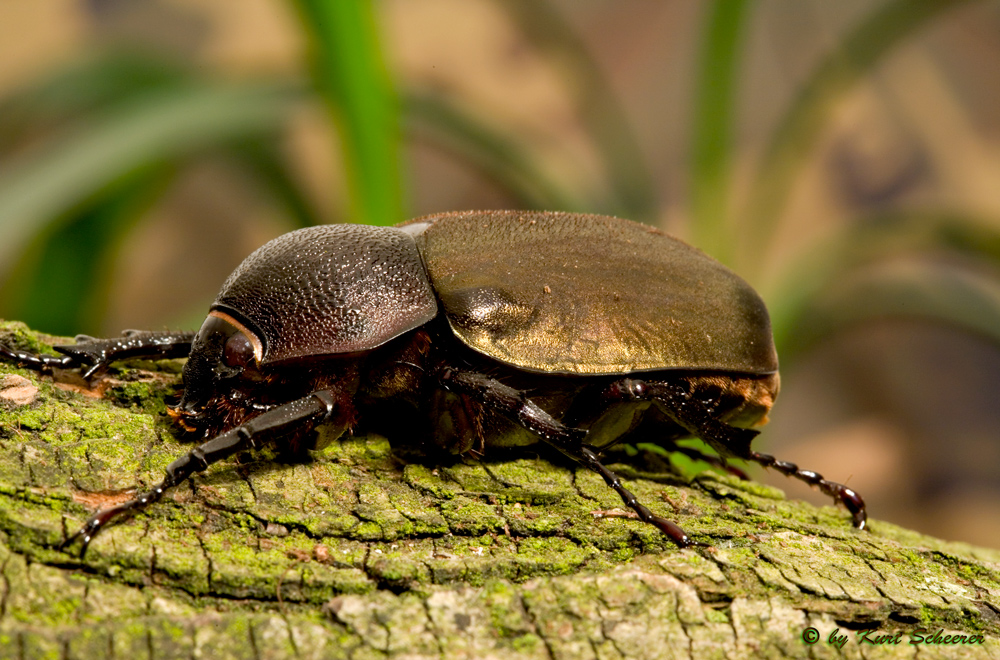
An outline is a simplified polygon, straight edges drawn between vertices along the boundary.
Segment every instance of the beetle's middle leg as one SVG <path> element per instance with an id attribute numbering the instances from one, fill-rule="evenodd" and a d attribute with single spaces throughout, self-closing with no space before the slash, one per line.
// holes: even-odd
<path id="1" fill-rule="evenodd" d="M 160 500 L 167 490 L 183 482 L 194 474 L 205 470 L 212 464 L 244 450 L 256 448 L 294 432 L 306 432 L 331 419 L 338 408 L 335 392 L 322 390 L 302 398 L 274 408 L 196 447 L 170 464 L 166 469 L 166 475 L 162 482 L 153 488 L 121 504 L 103 509 L 92 515 L 78 531 L 64 542 L 63 547 L 70 545 L 79 538 L 81 542 L 81 558 L 85 553 L 89 544 L 100 530 L 117 516 L 142 509 Z"/>
<path id="2" fill-rule="evenodd" d="M 854 527 L 864 530 L 867 518 L 864 501 L 859 494 L 842 484 L 827 480 L 817 473 L 801 469 L 793 463 L 777 460 L 773 456 L 756 452 L 750 448 L 751 441 L 759 433 L 754 430 L 731 426 L 719 420 L 711 402 L 700 400 L 683 380 L 673 381 L 646 381 L 639 379 L 624 378 L 613 382 L 603 389 L 600 395 L 605 401 L 655 401 L 664 413 L 689 432 L 705 441 L 724 458 L 733 457 L 756 462 L 766 468 L 773 468 L 785 475 L 793 477 L 818 488 L 823 493 L 841 502 L 851 514 Z"/>
<path id="3" fill-rule="evenodd" d="M 632 493 L 624 487 L 619 477 L 600 462 L 595 449 L 582 441 L 588 433 L 584 430 L 568 427 L 557 420 L 526 396 L 524 392 L 483 374 L 444 368 L 438 374 L 439 383 L 447 390 L 468 395 L 523 427 L 563 453 L 601 476 L 605 481 L 621 498 L 624 504 L 633 510 L 642 521 L 655 526 L 681 548 L 705 544 L 693 541 L 679 525 L 655 514 L 640 503 Z"/>

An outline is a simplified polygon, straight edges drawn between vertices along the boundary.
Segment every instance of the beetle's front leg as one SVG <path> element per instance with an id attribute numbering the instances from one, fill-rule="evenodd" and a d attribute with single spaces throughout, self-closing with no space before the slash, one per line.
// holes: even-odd
<path id="1" fill-rule="evenodd" d="M 41 372 L 48 372 L 55 368 L 70 369 L 81 365 L 77 358 L 69 355 L 57 356 L 46 354 L 38 354 L 15 350 L 3 344 L 0 344 L 0 357 L 9 362 Z"/>
<path id="2" fill-rule="evenodd" d="M 63 356 L 29 353 L 15 350 L 0 344 L 0 357 L 39 371 L 48 371 L 54 368 L 88 367 L 82 374 L 84 378 L 89 378 L 115 361 L 138 357 L 163 359 L 188 356 L 195 332 L 156 332 L 131 330 L 117 338 L 101 339 L 80 335 L 76 336 L 77 344 L 54 346 Z"/>
<path id="3" fill-rule="evenodd" d="M 601 393 L 601 397 L 605 402 L 618 401 L 655 401 L 661 410 L 685 429 L 706 442 L 724 458 L 733 457 L 756 462 L 766 468 L 772 468 L 820 489 L 825 494 L 840 501 L 851 514 L 854 528 L 865 529 L 867 517 L 864 501 L 858 493 L 842 484 L 828 480 L 814 472 L 800 469 L 796 464 L 778 460 L 767 454 L 762 454 L 751 450 L 750 443 L 759 432 L 753 430 L 730 426 L 716 418 L 709 407 L 692 394 L 685 383 L 666 381 L 646 381 L 639 379 L 624 378 L 608 385 Z"/>
<path id="4" fill-rule="evenodd" d="M 337 408 L 334 392 L 322 390 L 305 397 L 274 408 L 200 445 L 170 464 L 166 469 L 166 476 L 160 484 L 124 503 L 103 509 L 92 515 L 80 529 L 63 543 L 64 548 L 79 539 L 81 543 L 80 557 L 84 555 L 89 544 L 105 525 L 118 516 L 141 509 L 160 500 L 168 489 L 181 483 L 194 474 L 205 470 L 212 464 L 247 449 L 253 449 L 276 440 L 293 432 L 307 432 L 316 426 L 332 418 Z"/>
<path id="5" fill-rule="evenodd" d="M 633 510 L 642 521 L 655 526 L 681 548 L 706 545 L 692 539 L 675 523 L 657 515 L 640 503 L 632 493 L 626 489 L 617 475 L 601 463 L 594 448 L 582 442 L 588 433 L 583 430 L 565 426 L 528 398 L 524 392 L 483 374 L 446 368 L 439 371 L 438 380 L 445 389 L 471 397 L 530 431 L 563 453 L 601 476 L 605 481 L 621 498 L 624 504 Z"/>

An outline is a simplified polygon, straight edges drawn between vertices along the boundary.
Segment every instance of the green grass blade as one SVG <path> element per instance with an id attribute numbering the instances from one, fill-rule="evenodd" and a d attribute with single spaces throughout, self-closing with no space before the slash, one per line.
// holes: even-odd
<path id="1" fill-rule="evenodd" d="M 339 133 L 346 166 L 352 221 L 369 224 L 390 225 L 405 219 L 400 158 L 400 137 L 398 104 L 380 51 L 377 27 L 370 0 L 292 0 L 298 9 L 311 42 L 311 64 L 315 84 L 323 97 Z"/>
<path id="2" fill-rule="evenodd" d="M 5 163 L 0 181 L 0 264 L 10 264 L 13 258 L 42 227 L 92 199 L 130 173 L 151 165 L 171 161 L 211 147 L 252 135 L 275 134 L 282 126 L 288 112 L 301 97 L 300 92 L 287 85 L 260 84 L 254 85 L 197 87 L 167 90 L 134 99 L 105 113 L 86 126 L 16 160 Z"/>
<path id="3" fill-rule="evenodd" d="M 692 236 L 695 244 L 724 263 L 730 263 L 732 258 L 732 241 L 726 226 L 730 216 L 731 142 L 738 93 L 740 50 L 748 7 L 746 0 L 716 0 L 709 6 L 700 57 L 700 68 L 697 74 L 693 114 L 694 118 L 691 163 L 691 196 Z"/>
<path id="4" fill-rule="evenodd" d="M 847 34 L 815 70 L 781 120 L 757 170 L 745 212 L 740 214 L 744 220 L 746 245 L 741 268 L 752 269 L 766 253 L 797 175 L 802 169 L 803 162 L 813 150 L 835 107 L 835 102 L 890 51 L 908 37 L 945 11 L 964 4 L 969 0 L 893 0 L 875 11 Z"/>

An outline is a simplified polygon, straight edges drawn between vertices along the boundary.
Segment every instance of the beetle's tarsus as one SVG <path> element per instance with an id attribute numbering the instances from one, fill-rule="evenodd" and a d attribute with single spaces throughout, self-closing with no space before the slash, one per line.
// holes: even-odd
<path id="1" fill-rule="evenodd" d="M 576 457 L 584 466 L 594 471 L 604 478 L 606 484 L 618 493 L 624 504 L 633 510 L 643 522 L 653 525 L 672 540 L 680 548 L 684 548 L 703 544 L 693 541 L 679 525 L 655 514 L 636 499 L 634 495 L 623 486 L 619 477 L 600 462 L 594 451 L 587 447 L 583 446 Z"/>
<path id="2" fill-rule="evenodd" d="M 131 358 L 163 359 L 188 356 L 195 333 L 189 332 L 149 332 L 128 331 L 119 338 L 98 339 L 85 335 L 78 335 L 76 344 L 53 347 L 72 361 L 72 366 L 81 366 L 88 365 L 82 375 L 88 379 L 97 373 L 104 370 L 115 361 Z"/>
<path id="3" fill-rule="evenodd" d="M 60 544 L 59 550 L 66 552 L 70 546 L 79 541 L 80 545 L 79 558 L 83 559 L 92 540 L 109 521 L 133 509 L 137 499 L 133 499 L 118 505 L 102 509 L 90 516 L 77 532 L 71 535 Z"/>
<path id="4" fill-rule="evenodd" d="M 856 529 L 866 529 L 867 517 L 865 503 L 859 494 L 842 484 L 827 480 L 815 472 L 800 469 L 796 464 L 776 459 L 771 455 L 754 452 L 750 452 L 749 459 L 754 461 L 766 468 L 772 468 L 787 476 L 793 477 L 819 489 L 823 493 L 839 501 L 852 515 L 852 524 Z"/>

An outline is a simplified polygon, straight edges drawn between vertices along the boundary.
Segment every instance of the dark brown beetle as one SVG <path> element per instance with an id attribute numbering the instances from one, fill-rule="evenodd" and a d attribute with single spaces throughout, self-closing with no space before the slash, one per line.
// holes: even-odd
<path id="1" fill-rule="evenodd" d="M 765 304 L 747 283 L 707 255 L 655 229 L 613 217 L 545 212 L 494 211 L 453 213 L 422 218 L 396 228 L 335 224 L 302 229 L 277 238 L 254 252 L 227 279 L 199 333 L 133 333 L 111 341 L 80 338 L 75 346 L 56 347 L 65 357 L 25 354 L 0 346 L 0 355 L 36 368 L 87 366 L 86 377 L 115 360 L 137 356 L 189 357 L 183 373 L 185 393 L 172 414 L 181 425 L 211 438 L 171 464 L 162 483 L 132 500 L 97 512 L 68 543 L 80 538 L 83 550 L 108 521 L 159 500 L 166 490 L 222 459 L 269 442 L 314 447 L 317 426 L 328 443 L 362 423 L 391 437 L 402 431 L 449 452 L 483 454 L 489 447 L 527 445 L 543 440 L 601 476 L 642 520 L 656 526 L 681 547 L 696 545 L 679 526 L 649 511 L 599 460 L 599 451 L 621 441 L 655 442 L 670 450 L 692 452 L 673 443 L 679 438 L 699 436 L 721 457 L 702 457 L 722 467 L 728 457 L 754 461 L 816 486 L 848 507 L 857 528 L 866 525 L 865 503 L 854 491 L 749 447 L 778 393 L 778 363 Z"/>

